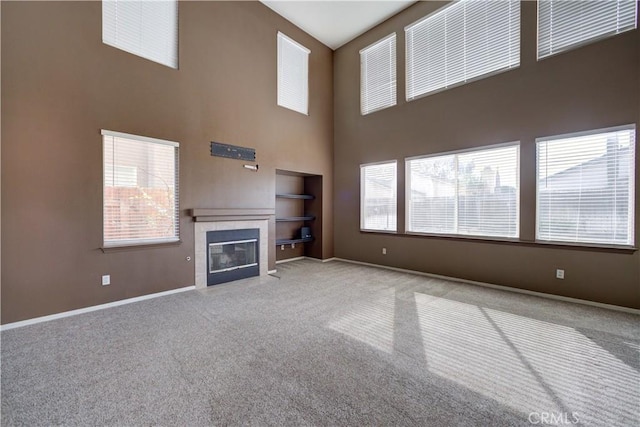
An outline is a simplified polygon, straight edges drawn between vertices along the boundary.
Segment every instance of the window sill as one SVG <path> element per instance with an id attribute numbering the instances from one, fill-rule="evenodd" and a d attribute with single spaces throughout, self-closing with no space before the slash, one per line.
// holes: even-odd
<path id="1" fill-rule="evenodd" d="M 549 241 L 537 240 L 534 242 L 536 245 L 547 246 L 565 248 L 575 249 L 594 250 L 610 251 L 619 252 L 627 252 L 632 253 L 638 250 L 638 248 L 634 246 L 612 245 L 601 244 L 591 243 L 583 243 L 563 242 Z"/>
<path id="2" fill-rule="evenodd" d="M 360 229 L 360 232 L 367 233 L 371 233 L 390 234 L 395 235 L 399 234 L 397 231 L 393 230 L 378 230 L 364 229 Z"/>
<path id="3" fill-rule="evenodd" d="M 592 244 L 581 244 L 565 242 L 554 242 L 527 240 L 512 238 L 489 237 L 457 235 L 437 234 L 410 232 L 401 233 L 397 232 L 389 232 L 374 230 L 359 230 L 363 233 L 373 234 L 396 235 L 402 237 L 416 238 L 437 239 L 455 241 L 510 245 L 532 247 L 544 247 L 560 249 L 583 251 L 618 253 L 625 253 L 630 254 L 638 251 L 638 247 L 622 246 L 616 246 Z"/>
<path id="4" fill-rule="evenodd" d="M 178 246 L 182 244 L 182 240 L 175 240 L 177 241 L 156 242 L 140 243 L 136 243 L 117 245 L 103 246 L 99 248 L 103 253 L 116 252 L 136 250 L 140 250 L 160 248 L 165 247 Z"/>
<path id="5" fill-rule="evenodd" d="M 408 236 L 419 236 L 433 238 L 440 238 L 450 240 L 454 240 L 477 241 L 495 243 L 512 243 L 510 244 L 526 242 L 521 240 L 517 238 L 512 238 L 492 236 L 463 235 L 457 234 L 439 234 L 433 233 L 411 232 L 405 232 L 404 234 Z"/>

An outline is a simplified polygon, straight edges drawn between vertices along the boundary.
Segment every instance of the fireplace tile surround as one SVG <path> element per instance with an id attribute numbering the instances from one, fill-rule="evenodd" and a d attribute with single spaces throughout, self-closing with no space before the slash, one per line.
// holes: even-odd
<path id="1" fill-rule="evenodd" d="M 268 225 L 270 217 L 275 217 L 275 209 L 191 209 L 191 215 L 194 221 L 194 232 L 195 284 L 196 289 L 205 289 L 207 285 L 207 249 L 206 232 L 211 231 L 231 230 L 253 228 L 259 229 L 260 240 L 259 245 L 259 272 L 260 276 L 268 275 Z"/>

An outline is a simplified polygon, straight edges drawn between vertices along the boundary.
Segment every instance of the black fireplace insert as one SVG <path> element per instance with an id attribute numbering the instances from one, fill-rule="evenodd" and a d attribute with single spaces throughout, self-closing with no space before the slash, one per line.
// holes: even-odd
<path id="1" fill-rule="evenodd" d="M 207 232 L 207 285 L 209 286 L 259 275 L 259 229 L 238 229 L 234 230 L 211 231 Z"/>

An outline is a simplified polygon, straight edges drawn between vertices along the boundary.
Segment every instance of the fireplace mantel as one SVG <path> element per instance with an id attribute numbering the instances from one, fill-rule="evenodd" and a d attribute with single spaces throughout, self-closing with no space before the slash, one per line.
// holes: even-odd
<path id="1" fill-rule="evenodd" d="M 231 209 L 209 208 L 194 208 L 190 210 L 191 216 L 195 222 L 229 221 L 246 220 L 269 220 L 270 218 L 275 216 L 275 209 L 265 208 L 245 208 Z"/>

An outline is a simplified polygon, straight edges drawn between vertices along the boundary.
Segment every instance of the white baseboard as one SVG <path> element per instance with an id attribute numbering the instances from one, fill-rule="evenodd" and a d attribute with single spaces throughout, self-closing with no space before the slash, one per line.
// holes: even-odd
<path id="1" fill-rule="evenodd" d="M 358 261 L 335 257 L 322 260 L 306 257 L 297 257 L 289 259 L 277 261 L 276 264 L 283 263 L 305 259 L 310 259 L 319 262 L 323 262 L 338 261 L 418 275 L 474 285 L 505 291 L 518 293 L 562 301 L 576 303 L 633 314 L 640 315 L 640 310 L 631 308 L 568 297 L 528 290 L 447 276 L 388 266 Z M 88 307 L 1 325 L 0 326 L 0 331 L 4 331 L 39 323 L 72 316 L 127 304 L 183 292 L 192 290 L 196 290 L 194 285 L 181 288 L 145 295 L 112 302 Z M 277 270 L 269 270 L 269 274 L 276 273 Z"/>
<path id="2" fill-rule="evenodd" d="M 335 257 L 324 259 L 319 259 L 311 257 L 301 256 L 302 257 L 298 257 L 287 259 L 276 261 L 276 265 L 277 264 L 289 262 L 301 260 L 305 259 L 310 260 L 317 262 L 321 262 L 323 263 L 333 261 L 337 259 Z"/>
<path id="3" fill-rule="evenodd" d="M 302 260 L 306 258 L 307 257 L 302 256 L 301 257 L 297 257 L 286 259 L 276 261 L 276 264 L 280 264 L 295 261 Z"/>
<path id="4" fill-rule="evenodd" d="M 25 320 L 6 324 L 0 326 L 0 331 L 8 330 L 53 320 L 68 317 L 100 310 L 141 301 L 187 291 L 194 290 L 196 286 L 188 286 L 186 287 L 135 297 L 103 304 L 88 307 L 64 312 Z"/>
<path id="5" fill-rule="evenodd" d="M 277 273 L 277 269 L 272 269 L 274 270 L 268 270 L 268 274 L 273 274 Z"/>
<path id="6" fill-rule="evenodd" d="M 626 307 L 580 299 L 539 292 L 482 282 L 475 281 L 453 277 L 434 274 L 382 265 L 352 260 L 335 257 L 330 260 L 332 260 L 390 270 L 429 277 L 469 284 L 505 291 L 518 293 L 556 300 L 592 306 L 612 310 L 633 314 L 640 315 L 640 310 Z"/>
<path id="7" fill-rule="evenodd" d="M 313 258 L 309 257 L 305 257 L 305 259 L 308 259 L 316 262 L 320 262 L 323 263 L 333 261 L 337 259 L 333 257 L 332 258 L 322 259 Z"/>

